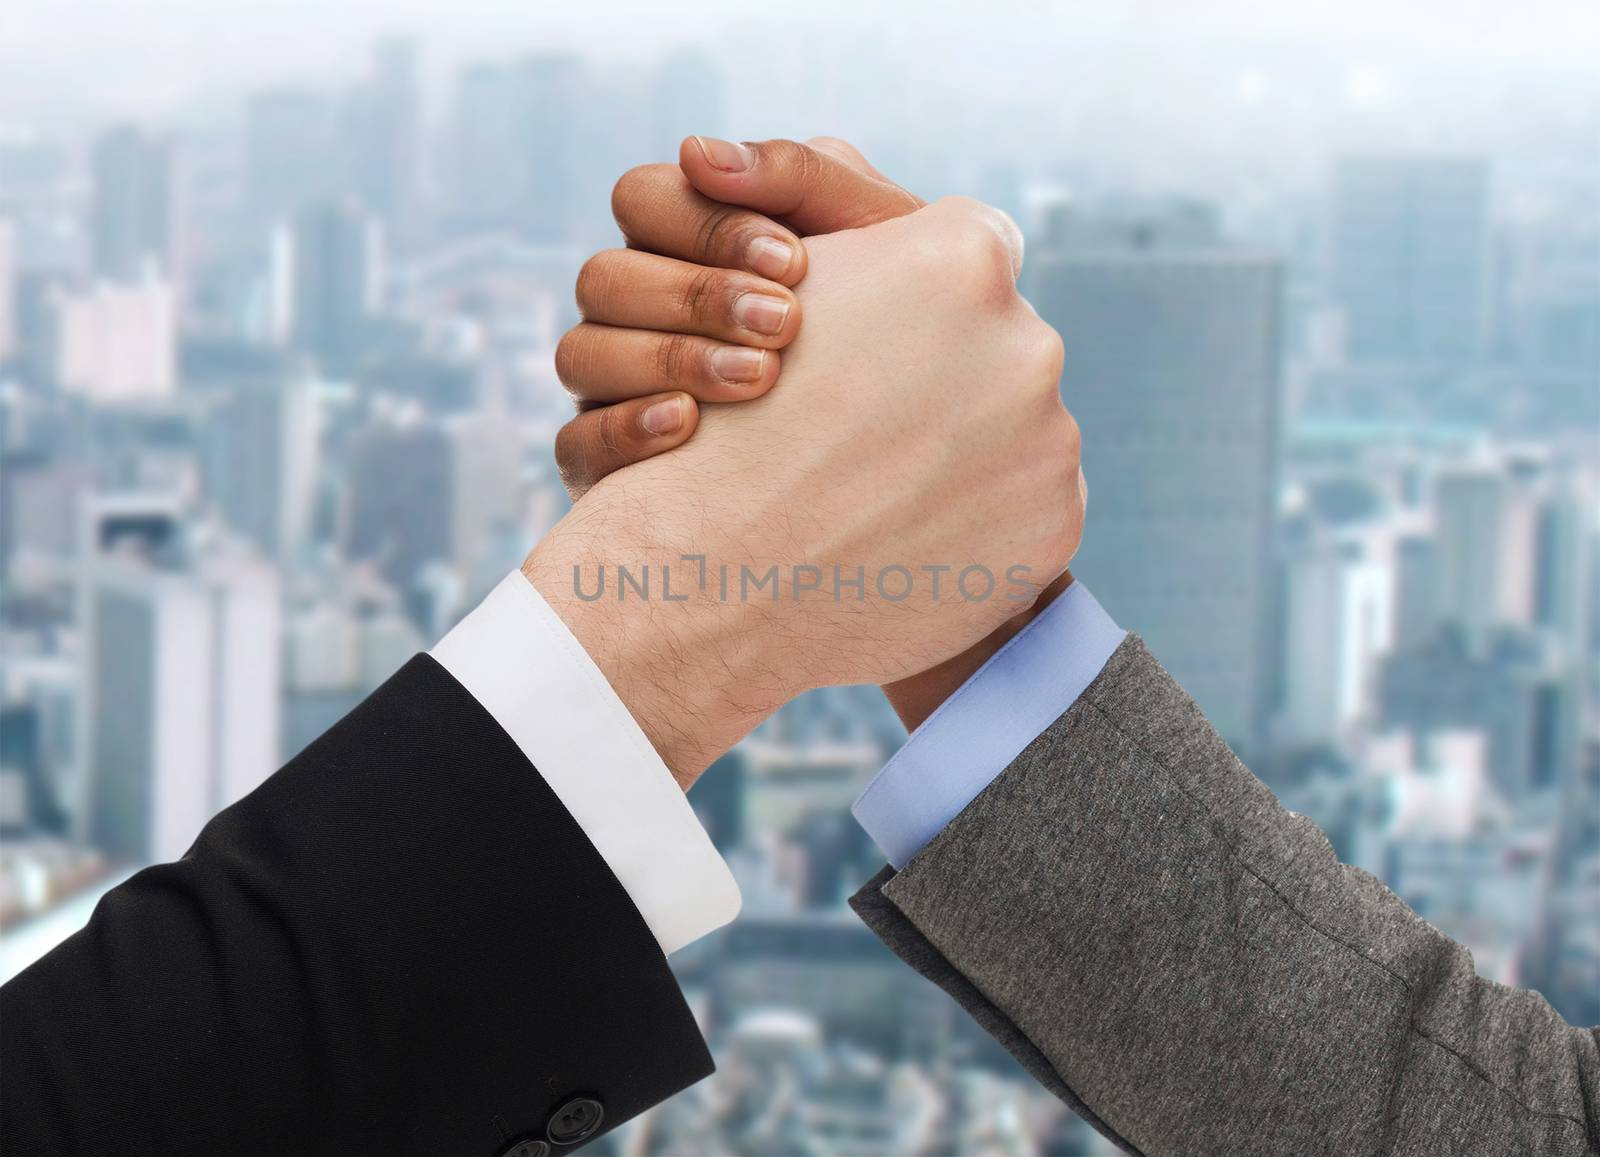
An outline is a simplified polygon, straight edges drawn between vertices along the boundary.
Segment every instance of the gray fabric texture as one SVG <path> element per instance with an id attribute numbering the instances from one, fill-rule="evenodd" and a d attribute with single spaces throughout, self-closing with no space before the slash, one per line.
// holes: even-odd
<path id="1" fill-rule="evenodd" d="M 850 900 L 852 907 L 881 939 L 908 965 L 946 991 L 1049 1092 L 1057 1097 L 1102 1134 L 1136 1157 L 1143 1157 L 1099 1118 L 1062 1080 L 1049 1061 L 1001 1010 L 997 1009 L 919 933 L 881 892 L 881 885 L 895 875 L 893 867 L 886 866 Z"/>
<path id="2" fill-rule="evenodd" d="M 1600 1047 L 1595 1030 L 1569 1027 L 1539 995 L 1479 979 L 1469 953 L 1422 920 L 1372 876 L 1340 863 L 1314 823 L 1285 810 L 1236 758 L 1141 642 L 1131 635 L 1079 700 L 899 873 L 882 872 L 851 903 L 890 947 L 958 999 L 1046 1085 L 1130 1151 L 1151 1155 L 1600 1155 Z"/>

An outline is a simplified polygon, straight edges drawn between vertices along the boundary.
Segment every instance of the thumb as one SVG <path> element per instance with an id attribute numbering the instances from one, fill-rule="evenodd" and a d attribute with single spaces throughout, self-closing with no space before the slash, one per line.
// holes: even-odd
<path id="1" fill-rule="evenodd" d="M 847 163 L 841 142 L 829 141 L 820 147 L 784 140 L 739 144 L 714 138 L 688 137 L 680 148 L 680 167 L 695 190 L 714 201 L 743 207 L 780 219 L 802 235 L 826 233 L 872 224 L 911 213 L 925 204 L 909 192 L 881 178 L 850 146 L 843 147 L 855 156 Z"/>
<path id="2" fill-rule="evenodd" d="M 819 136 L 808 139 L 804 144 L 819 152 L 825 154 L 864 174 L 869 177 L 886 184 L 899 186 L 869 162 L 859 149 L 841 138 L 826 136 Z"/>

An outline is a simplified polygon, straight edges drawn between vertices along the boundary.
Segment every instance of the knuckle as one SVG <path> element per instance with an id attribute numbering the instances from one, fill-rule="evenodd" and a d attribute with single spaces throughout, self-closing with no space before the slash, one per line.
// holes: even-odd
<path id="1" fill-rule="evenodd" d="M 718 206 L 706 214 L 699 226 L 695 242 L 694 253 L 704 259 L 713 260 L 721 264 L 730 264 L 732 254 L 738 251 L 737 244 L 744 232 L 748 216 L 740 210 L 725 206 Z"/>
<path id="2" fill-rule="evenodd" d="M 656 345 L 656 375 L 662 385 L 673 386 L 679 384 L 684 375 L 693 343 L 687 335 L 676 333 L 663 335 Z"/>
<path id="3" fill-rule="evenodd" d="M 1065 359 L 1065 347 L 1060 335 L 1054 328 L 1023 308 L 1020 312 L 1026 315 L 1019 318 L 1020 333 L 1016 340 L 1019 359 L 1019 384 L 1026 392 L 1054 400 L 1059 398 L 1059 385 Z"/>
<path id="4" fill-rule="evenodd" d="M 808 147 L 839 150 L 851 153 L 855 153 L 859 151 L 849 142 L 839 137 L 828 135 L 822 135 L 807 139 L 805 143 Z"/>
<path id="5" fill-rule="evenodd" d="M 804 163 L 800 155 L 804 147 L 798 142 L 788 138 L 775 138 L 757 143 L 753 146 L 761 161 L 776 169 L 785 170 L 793 169 Z"/>
<path id="6" fill-rule="evenodd" d="M 1072 481 L 1076 482 L 1076 473 L 1081 462 L 1082 442 L 1081 428 L 1073 415 L 1063 407 L 1062 412 L 1062 430 L 1060 439 L 1064 449 L 1064 457 L 1068 465 Z"/>
<path id="7" fill-rule="evenodd" d="M 555 454 L 559 471 L 564 482 L 571 488 L 587 481 L 588 471 L 587 457 L 584 451 L 583 425 L 578 418 L 565 424 L 558 430 L 555 441 Z"/>
<path id="8" fill-rule="evenodd" d="M 628 458 L 628 447 L 630 443 L 629 428 L 624 424 L 623 415 L 628 408 L 624 406 L 613 406 L 601 412 L 597 427 L 596 440 L 603 459 L 615 461 Z"/>
<path id="9" fill-rule="evenodd" d="M 799 184 L 802 189 L 811 189 L 820 183 L 825 166 L 824 156 L 811 146 L 792 142 L 787 142 L 792 151 L 791 164 L 799 180 Z"/>
<path id="10" fill-rule="evenodd" d="M 949 250 L 971 279 L 970 283 L 984 293 L 992 292 L 996 286 L 1014 287 L 1014 255 L 1005 230 L 1009 223 L 998 220 L 996 211 L 981 202 L 962 196 L 947 196 L 937 203 L 939 214 L 950 234 Z"/>
<path id="11" fill-rule="evenodd" d="M 680 306 L 684 315 L 693 322 L 702 323 L 708 320 L 711 310 L 725 279 L 722 271 L 714 268 L 701 268 L 686 279 L 682 287 Z"/>
<path id="12" fill-rule="evenodd" d="M 580 349 L 583 340 L 579 335 L 577 329 L 570 329 L 562 336 L 557 345 L 554 355 L 554 364 L 558 380 L 570 389 L 578 375 L 581 358 Z"/>
<path id="13" fill-rule="evenodd" d="M 634 167 L 623 174 L 612 187 L 611 202 L 613 216 L 626 231 L 627 221 L 639 209 L 654 199 L 654 194 L 664 183 L 672 180 L 675 174 L 681 179 L 681 173 L 676 166 L 663 163 L 654 163 Z"/>
<path id="14" fill-rule="evenodd" d="M 1008 289 L 1014 288 L 1012 252 L 999 231 L 990 223 L 981 219 L 974 219 L 970 224 L 967 231 L 970 258 L 974 264 L 976 273 L 992 285 L 1000 285 Z"/>
<path id="15" fill-rule="evenodd" d="M 578 435 L 575 430 L 575 422 L 570 421 L 558 429 L 554 444 L 554 451 L 559 465 L 565 470 L 568 464 L 576 458 L 576 442 Z"/>
<path id="16" fill-rule="evenodd" d="M 614 259 L 612 251 L 603 251 L 588 258 L 580 269 L 576 282 L 576 297 L 579 310 L 583 313 L 602 308 L 608 296 L 614 268 Z"/>
<path id="17" fill-rule="evenodd" d="M 826 168 L 823 155 L 809 146 L 790 139 L 781 138 L 762 142 L 755 146 L 759 165 L 768 171 L 769 179 L 791 190 L 787 211 L 798 209 L 822 180 Z"/>
<path id="18" fill-rule="evenodd" d="M 1063 371 L 1065 359 L 1065 345 L 1060 333 L 1053 327 L 1042 321 L 1036 321 L 1037 333 L 1035 355 L 1041 376 L 1048 381 L 1050 388 L 1054 392 Z"/>
<path id="19" fill-rule="evenodd" d="M 947 195 L 938 199 L 933 205 L 934 214 L 950 228 L 957 230 L 975 230 L 983 225 L 983 217 L 987 207 L 973 198 L 961 195 Z"/>
<path id="20" fill-rule="evenodd" d="M 583 429 L 577 419 L 561 428 L 556 437 L 556 457 L 558 472 L 564 486 L 574 501 L 583 495 L 597 480 L 596 474 L 587 452 Z"/>

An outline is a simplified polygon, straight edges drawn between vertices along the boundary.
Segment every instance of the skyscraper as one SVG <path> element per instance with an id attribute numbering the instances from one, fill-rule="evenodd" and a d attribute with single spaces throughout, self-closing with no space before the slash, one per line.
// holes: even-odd
<path id="1" fill-rule="evenodd" d="M 170 278 L 174 273 L 174 246 L 173 159 L 169 143 L 134 125 L 118 125 L 98 136 L 92 151 L 91 240 L 94 272 L 100 277 L 119 282 L 136 282 L 152 276 Z"/>
<path id="2" fill-rule="evenodd" d="M 583 62 L 577 57 L 564 54 L 544 53 L 529 56 L 517 65 L 522 112 L 521 149 L 527 159 L 523 171 L 527 184 L 522 201 L 521 225 L 525 236 L 538 241 L 556 241 L 568 239 L 574 220 L 577 195 L 593 166 L 584 139 Z"/>
<path id="3" fill-rule="evenodd" d="M 1297 745 L 1337 744 L 1358 722 L 1375 717 L 1380 660 L 1392 643 L 1394 603 L 1393 570 L 1355 535 L 1337 540 L 1311 543 L 1287 561 L 1284 594 L 1282 738 Z"/>
<path id="4" fill-rule="evenodd" d="M 596 156 L 597 142 L 582 137 L 592 119 L 584 99 L 585 72 L 580 58 L 564 54 L 533 54 L 509 64 L 477 63 L 463 70 L 458 80 L 453 125 L 455 169 L 451 182 L 454 211 L 460 222 L 475 228 L 512 228 L 533 241 L 567 240 L 575 218 L 578 197 L 609 158 Z"/>
<path id="5" fill-rule="evenodd" d="M 253 542 L 268 557 L 289 564 L 310 541 L 320 450 L 320 406 L 315 379 L 301 375 L 284 380 L 273 378 L 237 382 L 220 398 L 208 430 L 206 451 L 208 487 L 229 526 Z"/>
<path id="6" fill-rule="evenodd" d="M 372 76 L 353 92 L 347 126 L 355 189 L 365 207 L 383 223 L 387 235 L 403 243 L 414 242 L 419 225 L 422 140 L 416 44 L 404 38 L 381 39 L 374 50 Z"/>
<path id="7" fill-rule="evenodd" d="M 344 549 L 351 560 L 377 562 L 386 580 L 403 590 L 427 562 L 450 559 L 452 552 L 452 456 L 448 437 L 440 427 L 415 421 L 385 421 L 361 431 L 352 437 L 347 458 L 348 511 L 345 523 Z"/>
<path id="8" fill-rule="evenodd" d="M 283 222 L 305 204 L 337 197 L 344 191 L 343 182 L 346 169 L 339 151 L 339 119 L 335 103 L 324 95 L 306 90 L 285 88 L 258 93 L 249 100 L 246 110 L 245 172 L 249 211 L 253 224 L 262 229 Z"/>
<path id="9" fill-rule="evenodd" d="M 346 374 L 355 367 L 367 346 L 371 322 L 381 308 L 383 269 L 382 231 L 378 222 L 355 202 L 343 201 L 308 204 L 294 214 L 288 244 L 282 248 L 288 267 L 277 271 L 281 286 L 276 296 L 287 303 L 289 314 L 287 329 L 293 348 L 314 355 L 323 369 L 334 375 Z"/>
<path id="10" fill-rule="evenodd" d="M 1439 623 L 1438 605 L 1437 550 L 1435 539 L 1431 535 L 1412 533 L 1399 538 L 1395 547 L 1395 626 L 1394 644 L 1396 651 L 1406 651 L 1429 642 L 1437 631 Z"/>
<path id="11" fill-rule="evenodd" d="M 87 664 L 92 690 L 89 721 L 90 838 L 105 854 L 135 863 L 176 859 L 182 855 L 211 816 L 261 783 L 277 767 L 280 645 L 278 593 L 274 571 L 249 557 L 108 557 L 91 559 L 92 626 Z"/>
<path id="12" fill-rule="evenodd" d="M 1454 363 L 1472 359 L 1480 350 L 1484 338 L 1489 276 L 1489 173 L 1487 163 L 1466 157 L 1351 157 L 1337 164 L 1333 184 L 1332 256 L 1334 293 L 1346 314 L 1347 354 L 1357 362 Z"/>
<path id="13" fill-rule="evenodd" d="M 1436 492 L 1436 605 L 1439 621 L 1460 631 L 1469 650 L 1481 652 L 1497 625 L 1530 625 L 1534 614 L 1539 508 L 1532 495 L 1522 493 L 1502 467 L 1487 465 L 1450 471 L 1438 478 Z"/>
<path id="14" fill-rule="evenodd" d="M 352 438 L 349 459 L 349 507 L 345 545 L 350 559 L 378 561 L 386 579 L 402 590 L 410 586 L 426 563 L 438 562 L 450 565 L 476 589 L 485 585 L 482 568 L 489 565 L 489 583 L 507 568 L 495 553 L 500 531 L 515 525 L 520 497 L 520 448 L 517 435 L 492 415 L 472 416 L 438 424 L 423 423 L 410 414 L 375 424 Z"/>
<path id="15" fill-rule="evenodd" d="M 511 226 L 517 213 L 522 169 L 526 162 L 517 147 L 518 108 L 516 76 L 510 67 L 496 62 L 480 62 L 464 67 L 457 77 L 451 131 L 452 163 L 447 178 L 452 215 L 457 223 L 476 230 Z"/>
<path id="16" fill-rule="evenodd" d="M 1222 246 L 1214 237 L 1208 214 L 1192 206 L 1161 212 L 1132 212 L 1095 221 L 1058 219 L 1046 243 L 1030 259 L 1025 290 L 1043 318 L 1062 331 L 1069 351 L 1061 384 L 1063 397 L 1084 430 L 1083 464 L 1091 491 L 1083 547 L 1072 567 L 1123 626 L 1142 635 L 1230 743 L 1249 746 L 1262 722 L 1268 667 L 1262 636 L 1271 614 L 1267 556 L 1276 452 L 1281 268 L 1275 258 Z"/>

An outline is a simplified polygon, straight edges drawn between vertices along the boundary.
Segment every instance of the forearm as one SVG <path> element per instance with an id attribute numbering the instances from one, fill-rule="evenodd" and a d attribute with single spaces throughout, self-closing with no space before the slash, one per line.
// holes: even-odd
<path id="1" fill-rule="evenodd" d="M 494 1153 L 512 1136 L 543 1132 L 553 1111 L 575 1095 L 601 1096 L 608 1125 L 620 1122 L 710 1071 L 709 1057 L 655 938 L 609 864 L 503 728 L 433 658 L 418 656 L 369 699 L 250 795 L 212 820 L 184 859 L 148 869 L 105 896 L 86 928 L 0 989 L 0 1131 L 7 1154 L 112 1152 L 133 1154 Z"/>
<path id="2" fill-rule="evenodd" d="M 1421 920 L 1375 879 L 1339 863 L 1315 825 L 1289 812 L 1233 757 L 1194 706 L 1134 639 L 1129 641 L 1079 700 L 916 858 L 856 901 L 859 910 L 897 950 L 933 976 L 946 967 L 951 990 L 1005 1039 L 1007 1032 L 1118 1138 L 1146 1153 L 1507 1152 L 1584 1153 L 1595 1144 L 1600 1068 L 1593 1033 L 1566 1026 L 1541 998 L 1477 979 L 1467 952 Z"/>

